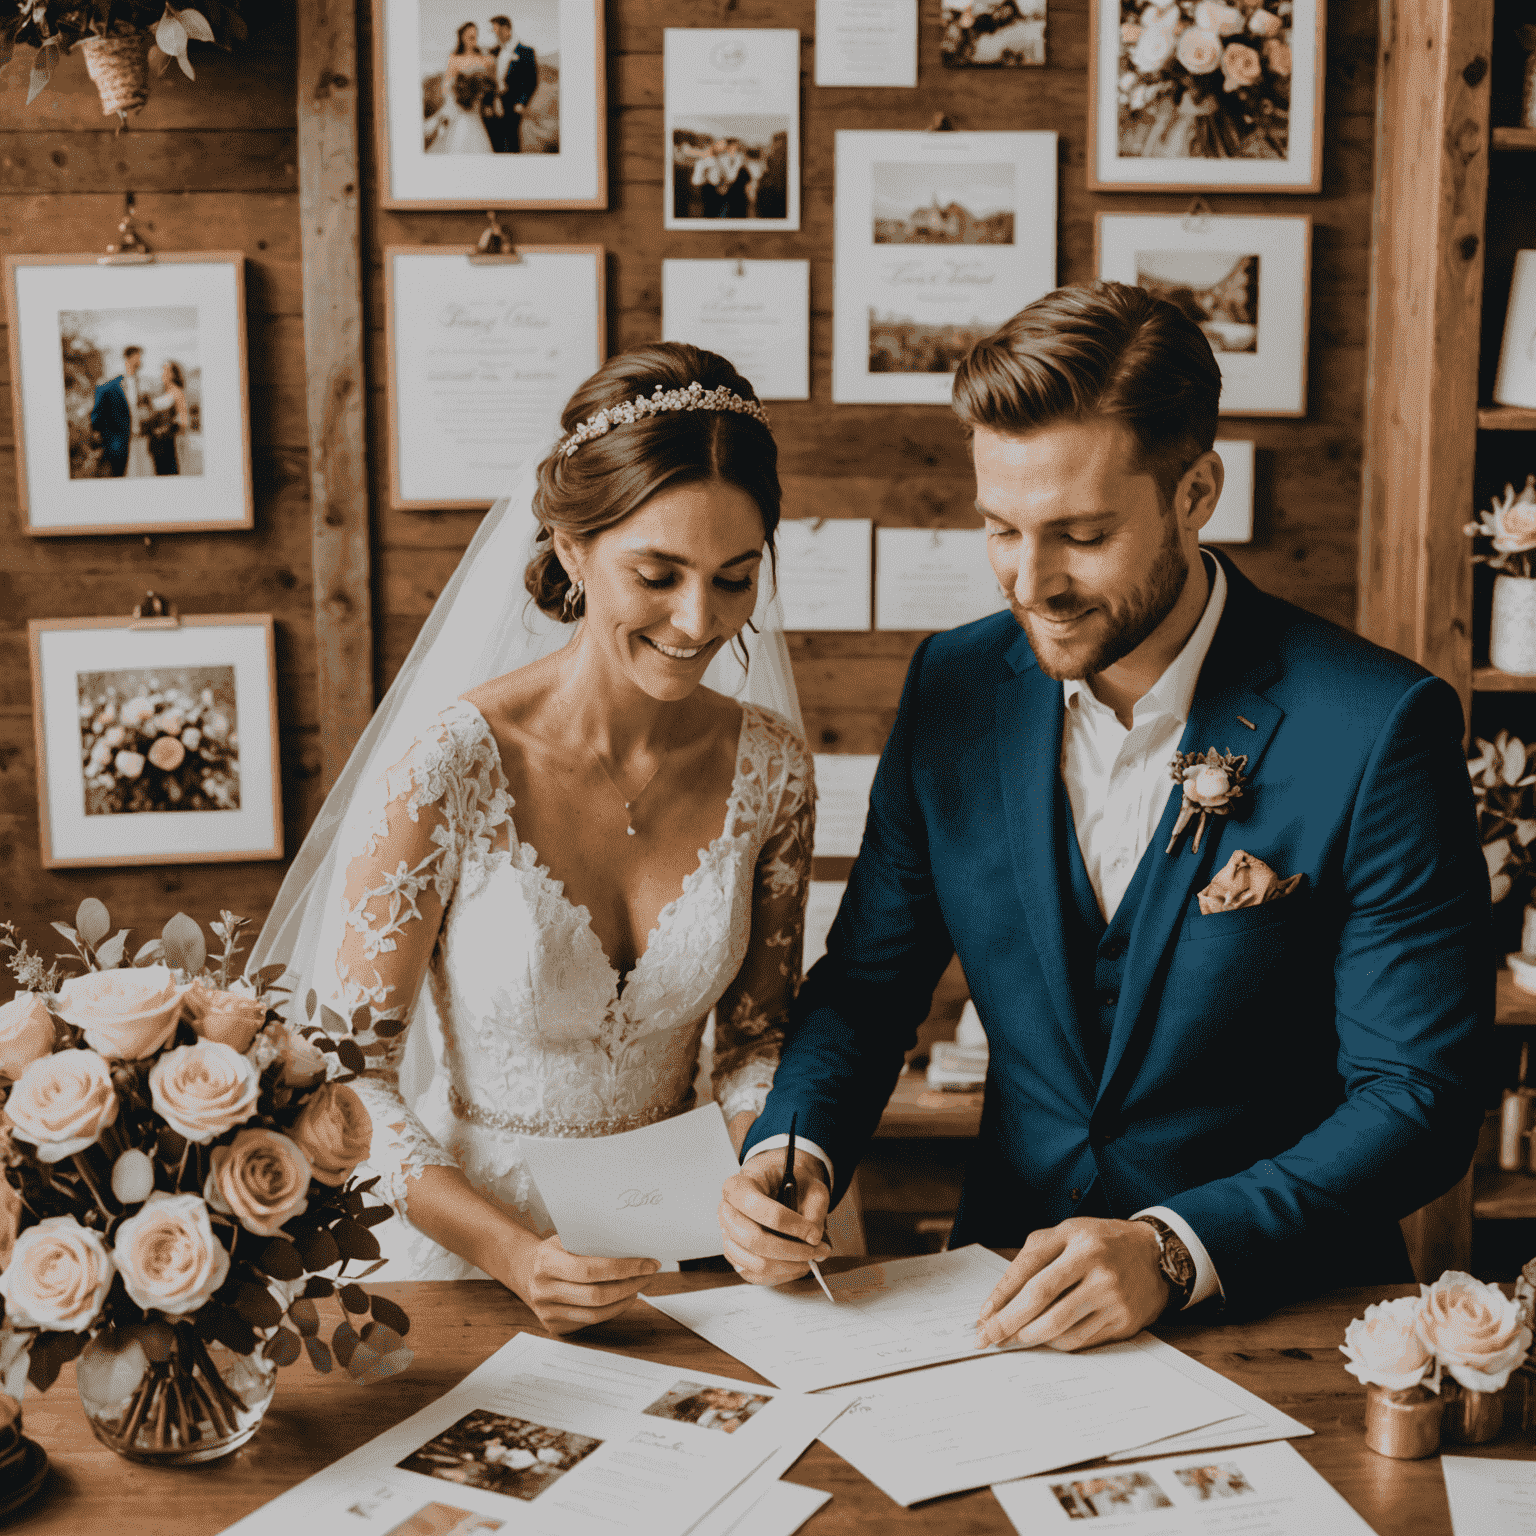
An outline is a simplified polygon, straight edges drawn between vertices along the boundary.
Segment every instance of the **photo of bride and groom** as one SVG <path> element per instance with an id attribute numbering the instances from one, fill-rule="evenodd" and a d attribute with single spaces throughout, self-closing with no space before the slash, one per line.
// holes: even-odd
<path id="1" fill-rule="evenodd" d="M 423 146 L 427 154 L 464 155 L 476 154 L 559 153 L 559 0 L 519 0 L 515 15 L 500 11 L 483 22 L 465 19 L 459 0 L 423 0 L 420 9 L 420 48 L 423 96 Z"/>

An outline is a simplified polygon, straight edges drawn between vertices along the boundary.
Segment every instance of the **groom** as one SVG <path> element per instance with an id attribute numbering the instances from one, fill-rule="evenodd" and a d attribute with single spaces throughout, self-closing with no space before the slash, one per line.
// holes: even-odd
<path id="1" fill-rule="evenodd" d="M 1493 1013 L 1488 880 L 1473 816 L 1456 694 L 1418 666 L 1262 592 L 1197 540 L 1223 488 L 1215 437 L 1221 373 L 1198 326 L 1142 289 L 1102 284 L 1061 289 L 1031 305 L 961 361 L 953 401 L 970 435 L 990 560 L 1013 610 L 927 639 L 917 648 L 872 791 L 864 839 L 827 947 L 799 993 L 773 1089 L 720 1208 L 727 1255 L 749 1280 L 772 1283 L 802 1274 L 829 1204 L 840 1198 L 879 1120 L 941 972 L 957 950 L 991 1047 L 985 1110 L 951 1243 L 1023 1247 L 983 1312 L 978 1337 L 1071 1349 L 1131 1335 L 1166 1311 L 1221 1296 L 1231 1314 L 1253 1314 L 1317 1289 L 1411 1279 L 1398 1219 L 1450 1188 L 1468 1167 L 1482 1113 L 1483 1057 Z M 801 1213 L 772 1201 L 793 1116 L 800 1149 Z M 1171 759 L 1214 749 L 1233 760 L 1188 781 L 1207 811 L 1174 788 Z M 1222 895 L 1246 883 L 1279 899 L 1227 907 Z"/>
<path id="2" fill-rule="evenodd" d="M 138 428 L 139 400 L 137 377 L 142 361 L 142 347 L 130 345 L 123 349 L 123 372 L 95 387 L 90 425 L 100 438 L 110 477 L 122 477 L 127 473 L 132 438 Z"/>
<path id="3" fill-rule="evenodd" d="M 535 51 L 527 45 L 515 40 L 514 27 L 509 17 L 499 14 L 490 20 L 498 42 L 489 50 L 494 62 L 494 89 L 486 101 L 485 120 L 494 151 L 498 153 L 520 153 L 522 120 L 529 102 L 537 90 L 538 72 Z"/>

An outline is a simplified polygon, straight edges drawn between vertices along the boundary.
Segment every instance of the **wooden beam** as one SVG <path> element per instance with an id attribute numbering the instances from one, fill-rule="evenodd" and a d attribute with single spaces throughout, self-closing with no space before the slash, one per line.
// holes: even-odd
<path id="1" fill-rule="evenodd" d="M 1455 685 L 1469 713 L 1471 696 L 1471 564 L 1462 526 L 1472 512 L 1485 200 L 1488 174 L 1489 86 L 1494 0 L 1398 0 L 1383 10 L 1378 60 L 1378 103 L 1372 269 L 1357 627 L 1362 634 L 1413 658 Z"/>
<path id="2" fill-rule="evenodd" d="M 323 787 L 329 790 L 368 721 L 374 707 L 363 318 L 361 285 L 355 0 L 304 0 L 298 7 L 298 139 L 307 407 L 310 451 L 314 603 Z"/>

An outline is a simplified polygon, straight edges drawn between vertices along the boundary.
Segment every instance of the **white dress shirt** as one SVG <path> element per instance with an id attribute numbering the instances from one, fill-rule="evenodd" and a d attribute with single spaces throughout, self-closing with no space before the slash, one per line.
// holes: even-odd
<path id="1" fill-rule="evenodd" d="M 1228 584 L 1220 563 L 1202 552 L 1211 587 L 1202 617 L 1176 658 L 1133 709 L 1129 731 L 1083 680 L 1066 680 L 1061 768 L 1087 873 L 1107 922 L 1111 920 L 1161 819 L 1173 786 L 1168 770 L 1188 718 L 1199 676 L 1224 609 Z M 1220 1291 L 1219 1279 L 1207 1250 L 1185 1220 L 1167 1207 L 1154 1206 L 1137 1213 L 1158 1217 L 1184 1241 L 1195 1263 L 1196 1276 L 1188 1307 Z M 832 1162 L 819 1145 L 797 1136 L 797 1147 L 820 1159 L 832 1177 Z M 752 1155 L 786 1147 L 789 1137 L 777 1134 L 752 1147 Z"/>
<path id="2" fill-rule="evenodd" d="M 515 34 L 501 45 L 495 57 L 494 73 L 496 87 L 499 94 L 505 90 L 507 77 L 517 44 L 517 40 Z"/>

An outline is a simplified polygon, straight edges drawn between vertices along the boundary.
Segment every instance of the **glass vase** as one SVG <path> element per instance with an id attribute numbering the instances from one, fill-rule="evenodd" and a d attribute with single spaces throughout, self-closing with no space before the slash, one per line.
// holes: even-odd
<path id="1" fill-rule="evenodd" d="M 190 1465 L 224 1457 L 249 1441 L 259 1428 L 274 1392 L 278 1367 L 259 1353 L 239 1355 L 216 1341 L 203 1341 L 191 1324 L 160 1330 L 147 1351 L 131 1334 L 107 1369 L 79 1362 L 76 1378 L 82 1405 L 96 1439 L 127 1459 L 162 1465 Z"/>

